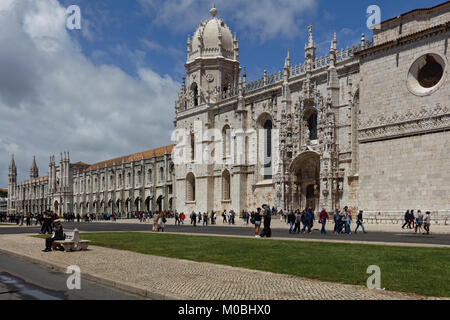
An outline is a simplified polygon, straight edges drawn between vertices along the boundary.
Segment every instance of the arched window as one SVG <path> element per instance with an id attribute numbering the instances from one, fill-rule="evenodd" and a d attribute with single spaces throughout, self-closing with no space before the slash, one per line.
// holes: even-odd
<path id="1" fill-rule="evenodd" d="M 194 133 L 191 133 L 190 137 L 191 151 L 191 159 L 192 161 L 195 160 L 195 138 Z"/>
<path id="2" fill-rule="evenodd" d="M 127 185 L 130 186 L 131 184 L 131 174 L 132 173 L 128 172 L 127 177 Z"/>
<path id="3" fill-rule="evenodd" d="M 106 185 L 105 182 L 105 178 L 103 175 L 102 180 L 102 188 L 101 186 L 102 190 L 105 190 Z"/>
<path id="4" fill-rule="evenodd" d="M 222 175 L 222 199 L 226 201 L 229 200 L 230 200 L 230 174 L 228 170 L 225 170 Z"/>
<path id="5" fill-rule="evenodd" d="M 193 173 L 189 173 L 186 178 L 186 201 L 191 202 L 195 201 L 195 175 L 194 177 Z"/>
<path id="6" fill-rule="evenodd" d="M 309 117 L 308 122 L 308 126 L 310 138 L 310 140 L 316 140 L 318 139 L 317 126 L 317 113 L 314 113 Z"/>
<path id="7" fill-rule="evenodd" d="M 164 168 L 162 167 L 160 167 L 160 181 L 163 182 L 164 180 Z"/>
<path id="8" fill-rule="evenodd" d="M 197 84 L 195 83 L 194 82 L 191 86 L 192 96 L 193 94 L 193 100 L 194 106 L 198 106 L 199 105 L 198 88 Z"/>
<path id="9" fill-rule="evenodd" d="M 147 174 L 148 181 L 151 185 L 152 181 L 152 170 L 150 169 L 148 169 Z"/>
<path id="10" fill-rule="evenodd" d="M 264 124 L 264 179 L 271 179 L 272 177 L 272 127 L 272 122 L 271 120 L 267 120 Z"/>
<path id="11" fill-rule="evenodd" d="M 137 183 L 140 184 L 141 184 L 141 171 L 138 171 L 137 174 Z"/>
<path id="12" fill-rule="evenodd" d="M 118 177 L 118 183 L 119 187 L 122 187 L 122 174 L 119 174 Z"/>

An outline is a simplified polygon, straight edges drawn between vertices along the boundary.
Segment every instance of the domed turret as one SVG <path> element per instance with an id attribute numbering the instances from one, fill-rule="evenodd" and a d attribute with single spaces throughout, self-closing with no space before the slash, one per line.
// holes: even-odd
<path id="1" fill-rule="evenodd" d="M 233 36 L 230 29 L 223 20 L 217 18 L 218 10 L 213 6 L 210 11 L 211 17 L 200 23 L 192 38 L 188 35 L 187 42 L 187 61 L 185 65 L 187 78 L 186 85 L 184 78 L 181 91 L 176 104 L 176 112 L 199 106 L 206 104 L 213 104 L 237 94 L 237 88 L 240 71 L 239 56 L 239 48 L 236 35 Z"/>
<path id="2" fill-rule="evenodd" d="M 211 17 L 201 23 L 195 32 L 191 42 L 188 38 L 188 62 L 200 57 L 222 57 L 234 60 L 238 60 L 238 50 L 237 39 L 233 37 L 232 33 L 230 29 L 223 20 L 216 17 L 218 12 L 214 5 L 210 11 Z"/>

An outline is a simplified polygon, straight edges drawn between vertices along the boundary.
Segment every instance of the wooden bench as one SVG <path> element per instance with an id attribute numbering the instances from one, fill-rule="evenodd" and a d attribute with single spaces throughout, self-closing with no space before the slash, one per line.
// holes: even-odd
<path id="1" fill-rule="evenodd" d="M 60 248 L 65 249 L 63 250 L 67 252 L 72 251 L 76 251 L 87 250 L 88 246 L 90 242 L 89 240 L 81 240 L 79 236 L 79 232 L 78 229 L 74 229 L 74 231 L 65 233 L 67 239 L 63 240 L 55 240 L 52 245 L 52 249 L 54 250 Z"/>

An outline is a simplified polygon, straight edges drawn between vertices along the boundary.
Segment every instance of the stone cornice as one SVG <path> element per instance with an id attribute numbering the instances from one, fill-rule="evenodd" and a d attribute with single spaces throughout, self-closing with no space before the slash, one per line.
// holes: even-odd
<path id="1" fill-rule="evenodd" d="M 372 117 L 362 125 L 360 122 L 360 129 L 358 131 L 358 139 L 360 143 L 377 141 L 415 135 L 429 133 L 446 130 L 450 130 L 450 107 L 442 107 L 438 104 L 435 108 L 430 109 L 422 108 L 419 112 L 413 113 L 409 110 L 406 114 L 400 115 L 395 113 L 389 117 L 382 115 L 378 117 Z"/>

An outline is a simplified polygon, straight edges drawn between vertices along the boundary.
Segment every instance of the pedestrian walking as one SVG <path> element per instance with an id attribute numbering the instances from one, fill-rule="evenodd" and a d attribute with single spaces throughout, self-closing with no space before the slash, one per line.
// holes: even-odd
<path id="1" fill-rule="evenodd" d="M 333 216 L 334 222 L 334 228 L 333 233 L 335 234 L 339 233 L 339 208 L 336 208 L 336 209 Z"/>
<path id="2" fill-rule="evenodd" d="M 306 210 L 306 220 L 308 231 L 308 233 L 311 233 L 312 231 L 314 220 L 314 213 L 311 208 L 308 208 L 307 212 Z"/>
<path id="3" fill-rule="evenodd" d="M 227 217 L 226 210 L 224 210 L 222 214 L 223 219 L 223 223 L 227 223 Z"/>
<path id="4" fill-rule="evenodd" d="M 306 210 L 303 210 L 301 216 L 301 222 L 303 226 L 302 231 L 300 232 L 305 233 L 306 231 L 306 229 L 308 225 L 308 223 L 306 215 Z"/>
<path id="5" fill-rule="evenodd" d="M 325 209 L 326 208 L 323 208 L 319 215 L 319 223 L 323 224 L 322 225 L 321 232 L 321 234 L 326 234 L 326 223 L 329 218 L 328 214 Z"/>
<path id="6" fill-rule="evenodd" d="M 405 213 L 404 218 L 405 223 L 402 225 L 402 229 L 404 229 L 406 225 L 410 224 L 410 212 L 408 209 Z"/>
<path id="7" fill-rule="evenodd" d="M 289 234 L 292 234 L 294 229 L 294 227 L 296 220 L 295 214 L 291 211 L 289 211 L 287 221 L 288 219 L 288 223 L 290 227 L 289 232 Z"/>
<path id="8" fill-rule="evenodd" d="M 265 237 L 270 238 L 271 236 L 271 230 L 270 226 L 271 222 L 271 213 L 270 206 L 266 205 L 263 205 L 264 213 L 263 212 L 264 223 L 264 227 L 262 233 L 260 234 L 261 238 Z"/>
<path id="9" fill-rule="evenodd" d="M 422 210 L 418 210 L 415 226 L 415 233 L 420 232 L 418 233 L 422 233 L 422 229 L 424 217 L 421 211 Z"/>
<path id="10" fill-rule="evenodd" d="M 208 216 L 206 212 L 203 214 L 203 227 L 207 227 L 208 225 Z"/>
<path id="11" fill-rule="evenodd" d="M 427 211 L 423 221 L 425 231 L 427 232 L 422 234 L 426 235 L 424 234 L 429 235 L 430 233 L 431 218 L 430 214 L 431 215 L 430 211 Z"/>
<path id="12" fill-rule="evenodd" d="M 296 210 L 295 215 L 295 226 L 293 231 L 294 235 L 295 233 L 299 234 L 301 230 L 301 214 L 299 210 Z"/>
<path id="13" fill-rule="evenodd" d="M 360 210 L 357 216 L 357 220 L 356 223 L 357 225 L 355 229 L 355 235 L 357 232 L 358 228 L 359 230 L 360 225 L 362 229 L 364 234 L 366 233 L 363 223 L 363 212 L 364 211 Z"/>
<path id="14" fill-rule="evenodd" d="M 153 226 L 152 230 L 155 232 L 159 231 L 158 230 L 158 225 L 160 217 L 160 214 L 158 210 L 153 216 Z"/>

